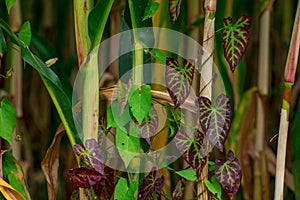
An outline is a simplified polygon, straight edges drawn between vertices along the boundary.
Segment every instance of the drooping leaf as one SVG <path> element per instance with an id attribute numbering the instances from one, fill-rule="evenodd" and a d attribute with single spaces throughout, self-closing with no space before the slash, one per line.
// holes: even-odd
<path id="1" fill-rule="evenodd" d="M 204 138 L 204 134 L 199 131 L 199 130 L 195 131 L 194 136 L 195 137 L 188 135 L 182 131 L 182 130 L 178 132 L 174 138 L 175 143 L 177 148 L 181 153 L 183 158 L 189 165 L 191 167 L 196 170 L 197 175 L 199 174 L 206 162 L 206 161 L 205 157 L 201 154 L 201 149 L 203 144 Z"/>
<path id="2" fill-rule="evenodd" d="M 161 188 L 162 189 L 164 181 L 164 176 L 162 176 L 158 178 L 156 178 L 156 171 L 151 171 L 142 181 L 142 182 L 139 187 L 138 199 L 140 200 L 144 200 L 150 198 L 151 200 L 153 193 L 160 192 Z"/>
<path id="3" fill-rule="evenodd" d="M 41 166 L 47 182 L 48 195 L 48 199 L 54 199 L 57 197 L 58 185 L 58 178 L 59 160 L 59 156 L 60 146 L 61 140 L 64 134 L 64 128 L 62 124 L 60 124 L 56 132 L 53 141 L 52 139 L 52 143 L 48 149 L 45 156 L 42 161 Z"/>
<path id="4" fill-rule="evenodd" d="M 198 100 L 200 112 L 199 116 L 200 124 L 211 144 L 216 146 L 220 151 L 223 151 L 225 141 L 228 135 L 231 125 L 231 116 L 232 114 L 230 100 L 229 96 L 222 94 L 217 97 L 215 106 L 213 106 L 211 102 L 208 98 L 201 96 Z"/>
<path id="5" fill-rule="evenodd" d="M 0 191 L 5 199 L 12 199 L 25 200 L 25 198 L 9 184 L 4 180 L 0 177 Z"/>
<path id="6" fill-rule="evenodd" d="M 172 194 L 172 199 L 175 200 L 179 200 L 183 199 L 184 191 L 185 187 L 185 183 L 184 180 L 180 180 L 180 182 L 179 180 Z"/>
<path id="7" fill-rule="evenodd" d="M 99 0 L 97 3 L 97 4 L 93 10 L 89 13 L 88 20 L 88 31 L 90 39 L 92 44 L 92 48 L 96 48 L 95 47 L 100 44 L 104 30 L 107 20 L 109 16 L 110 11 L 114 2 L 114 0 Z"/>
<path id="8" fill-rule="evenodd" d="M 140 125 L 137 126 L 140 128 L 140 135 L 138 135 L 142 138 L 145 138 L 149 145 L 150 143 L 150 138 L 155 135 L 158 125 L 158 116 L 156 111 L 154 107 L 151 107 L 148 117 L 145 118 L 144 123 L 143 123 Z"/>
<path id="9" fill-rule="evenodd" d="M 196 181 L 197 177 L 196 175 L 196 171 L 193 169 L 185 169 L 187 170 L 176 171 L 175 173 L 184 178 L 190 181 Z"/>
<path id="10" fill-rule="evenodd" d="M 150 18 L 155 14 L 159 7 L 159 3 L 157 2 L 152 1 L 154 0 L 148 0 L 148 3 L 144 13 L 143 19 L 142 19 L 143 21 L 149 18 Z"/>
<path id="11" fill-rule="evenodd" d="M 213 176 L 212 175 L 211 180 L 206 180 L 204 181 L 205 185 L 210 192 L 215 196 L 217 197 L 217 199 L 221 200 L 222 194 L 222 188 L 218 181 L 217 180 L 215 176 Z"/>
<path id="12" fill-rule="evenodd" d="M 224 56 L 228 63 L 229 63 L 232 73 L 235 69 L 245 52 L 248 45 L 250 39 L 249 35 L 249 31 L 251 22 L 251 17 L 247 16 L 241 16 L 234 25 L 232 22 L 232 18 L 230 17 L 223 19 L 224 29 L 222 37 L 224 52 Z"/>
<path id="13" fill-rule="evenodd" d="M 215 174 L 216 178 L 218 181 L 222 186 L 225 191 L 230 198 L 231 200 L 234 197 L 240 185 L 242 176 L 241 168 L 239 162 L 237 158 L 235 158 L 233 152 L 230 150 L 227 155 L 227 160 L 225 163 L 224 161 L 220 159 L 216 159 L 215 166 Z"/>
<path id="14" fill-rule="evenodd" d="M 13 156 L 12 153 L 12 151 L 8 151 L 3 154 L 2 162 L 3 178 L 7 180 L 10 185 L 23 196 L 23 198 L 27 200 L 31 199 L 31 197 L 27 183 L 25 179 L 23 171 L 21 166 Z"/>
<path id="15" fill-rule="evenodd" d="M 142 85 L 140 91 L 137 87 L 133 89 L 133 91 L 130 96 L 128 102 L 130 106 L 130 109 L 134 117 L 135 117 L 139 124 L 141 124 L 143 120 L 148 114 L 152 104 L 152 99 L 151 90 L 150 86 L 146 85 Z"/>
<path id="16" fill-rule="evenodd" d="M 6 140 L 10 144 L 12 144 L 12 136 L 14 129 L 14 128 L 16 121 L 15 111 L 13 106 L 7 98 L 3 98 L 3 99 L 0 104 L 0 137 Z"/>
<path id="17" fill-rule="evenodd" d="M 2 60 L 3 56 L 6 51 L 7 46 L 6 45 L 5 37 L 4 37 L 2 29 L 0 27 L 0 63 Z"/>
<path id="18" fill-rule="evenodd" d="M 16 0 L 5 0 L 8 13 L 9 14 L 11 9 L 14 4 L 15 4 Z"/>
<path id="19" fill-rule="evenodd" d="M 177 20 L 180 13 L 180 8 L 182 0 L 169 0 L 169 10 L 172 24 L 174 24 Z"/>
<path id="20" fill-rule="evenodd" d="M 182 60 L 182 63 L 179 63 L 177 59 L 173 58 L 167 58 L 166 63 L 167 64 L 166 69 L 166 83 L 167 89 L 171 98 L 174 103 L 174 109 L 178 108 L 181 104 L 183 104 L 187 97 L 188 97 L 193 79 L 195 67 L 193 63 L 192 62 L 185 59 Z"/>
<path id="21" fill-rule="evenodd" d="M 75 154 L 85 161 L 98 172 L 102 174 L 104 173 L 104 156 L 97 142 L 94 138 L 90 139 L 87 139 L 85 143 L 85 148 L 84 146 L 80 144 L 76 144 L 74 147 Z"/>
<path id="22" fill-rule="evenodd" d="M 68 169 L 68 176 L 69 176 L 71 181 L 77 186 L 81 188 L 88 188 L 94 185 L 98 182 L 103 178 L 106 177 L 94 169 L 85 167 L 82 167 L 78 168 Z"/>
<path id="23" fill-rule="evenodd" d="M 26 21 L 22 26 L 20 31 L 19 34 L 19 38 L 24 42 L 26 46 L 29 46 L 30 44 L 32 35 L 31 30 L 30 22 L 28 21 Z"/>
<path id="24" fill-rule="evenodd" d="M 126 167 L 129 165 L 130 161 L 134 158 L 136 153 L 138 153 L 139 147 L 139 138 L 129 135 L 125 132 L 118 128 L 116 130 L 116 145 L 118 149 L 120 155 Z"/>

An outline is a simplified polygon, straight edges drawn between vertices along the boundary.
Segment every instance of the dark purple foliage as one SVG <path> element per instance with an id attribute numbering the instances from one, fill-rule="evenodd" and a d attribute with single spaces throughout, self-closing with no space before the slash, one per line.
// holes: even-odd
<path id="1" fill-rule="evenodd" d="M 158 116 L 156 111 L 154 107 L 152 106 L 149 112 L 148 118 L 144 120 L 142 124 L 140 125 L 137 124 L 137 125 L 140 129 L 140 137 L 145 139 L 148 143 L 149 145 L 150 143 L 150 139 L 156 132 L 158 125 Z"/>
<path id="2" fill-rule="evenodd" d="M 232 22 L 232 18 L 231 17 L 225 18 L 223 21 L 224 27 L 223 36 L 222 34 L 224 52 L 224 56 L 229 64 L 232 72 L 233 72 L 240 61 L 245 52 L 248 45 L 250 39 L 249 35 L 249 31 L 251 22 L 251 17 L 247 16 L 241 16 L 234 25 Z"/>
<path id="3" fill-rule="evenodd" d="M 174 24 L 177 20 L 179 16 L 180 12 L 180 8 L 182 0 L 169 0 L 169 8 L 170 16 L 172 24 Z"/>
<path id="4" fill-rule="evenodd" d="M 193 79 L 195 67 L 192 61 L 187 60 L 183 58 L 182 64 L 179 64 L 178 60 L 174 58 L 167 58 L 166 63 L 166 83 L 167 89 L 172 100 L 174 104 L 174 109 L 178 108 L 181 104 L 183 104 L 189 94 Z"/>
<path id="5" fill-rule="evenodd" d="M 81 167 L 82 168 L 77 168 L 69 169 L 68 172 L 70 179 L 75 185 L 81 188 L 88 188 L 94 185 L 98 182 L 104 177 L 102 174 L 91 168 Z"/>
<path id="6" fill-rule="evenodd" d="M 220 159 L 216 159 L 215 164 L 215 174 L 216 178 L 218 181 L 222 186 L 225 191 L 230 198 L 232 200 L 236 193 L 237 192 L 241 182 L 242 174 L 240 165 L 238 159 L 234 157 L 234 153 L 230 150 L 227 155 L 227 160 L 225 163 L 224 161 Z"/>
<path id="7" fill-rule="evenodd" d="M 149 199 L 153 199 L 152 195 L 154 194 L 152 193 L 157 193 L 160 197 L 160 192 L 163 186 L 164 180 L 164 176 L 162 176 L 158 178 L 156 178 L 156 171 L 151 171 L 142 181 L 142 182 L 139 187 L 138 199 L 141 200 Z"/>
<path id="8" fill-rule="evenodd" d="M 104 172 L 104 177 L 106 177 L 102 179 L 94 185 L 93 184 L 93 188 L 97 196 L 102 200 L 110 200 L 113 194 L 115 187 L 115 179 L 114 181 L 115 174 L 114 170 L 108 167 L 105 167 Z"/>
<path id="9" fill-rule="evenodd" d="M 198 99 L 199 107 L 199 119 L 201 127 L 206 134 L 211 144 L 216 146 L 222 153 L 225 141 L 228 135 L 231 125 L 231 116 L 232 114 L 230 101 L 230 97 L 222 94 L 217 97 L 216 102 L 216 106 L 214 107 L 211 102 L 208 98 L 202 96 Z"/>
<path id="10" fill-rule="evenodd" d="M 179 200 L 183 199 L 183 197 L 185 186 L 185 182 L 184 180 L 180 180 L 180 182 L 179 180 L 172 194 L 172 200 Z"/>

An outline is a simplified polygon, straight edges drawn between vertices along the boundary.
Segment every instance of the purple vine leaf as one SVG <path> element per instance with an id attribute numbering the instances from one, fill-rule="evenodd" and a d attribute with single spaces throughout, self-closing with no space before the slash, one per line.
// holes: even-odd
<path id="1" fill-rule="evenodd" d="M 164 176 L 158 177 L 157 179 L 156 175 L 156 171 L 151 171 L 142 181 L 139 187 L 138 199 L 140 200 L 151 199 L 153 193 L 159 193 L 161 190 L 163 186 L 164 180 Z"/>
<path id="2" fill-rule="evenodd" d="M 183 198 L 185 186 L 185 182 L 184 180 L 180 180 L 176 185 L 176 186 L 172 194 L 172 200 L 181 200 Z"/>
<path id="3" fill-rule="evenodd" d="M 85 167 L 80 167 L 82 168 L 77 168 L 69 169 L 68 171 L 68 175 L 70 179 L 77 187 L 84 188 L 88 188 L 94 185 L 98 182 L 103 178 L 104 178 L 103 174 L 102 174 L 98 172 L 94 169 Z"/>
<path id="4" fill-rule="evenodd" d="M 178 17 L 179 17 L 181 4 L 182 0 L 169 0 L 169 8 L 170 16 L 172 24 L 173 24 L 177 21 Z"/>

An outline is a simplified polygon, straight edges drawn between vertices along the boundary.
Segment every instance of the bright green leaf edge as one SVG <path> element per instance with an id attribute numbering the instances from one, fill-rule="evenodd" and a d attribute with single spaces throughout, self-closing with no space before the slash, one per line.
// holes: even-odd
<path id="1" fill-rule="evenodd" d="M 13 106 L 7 98 L 5 98 L 1 101 L 0 106 L 0 136 L 7 141 L 11 146 L 12 142 L 12 136 L 14 129 L 14 128 L 16 121 L 15 111 Z"/>

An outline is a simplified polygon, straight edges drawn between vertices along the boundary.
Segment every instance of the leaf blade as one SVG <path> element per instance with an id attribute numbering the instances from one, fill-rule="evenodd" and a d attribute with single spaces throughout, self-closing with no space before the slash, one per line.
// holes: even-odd
<path id="1" fill-rule="evenodd" d="M 0 106 L 0 136 L 7 141 L 11 146 L 12 142 L 12 137 L 16 121 L 15 111 L 13 106 L 7 98 L 5 98 L 1 101 Z"/>

